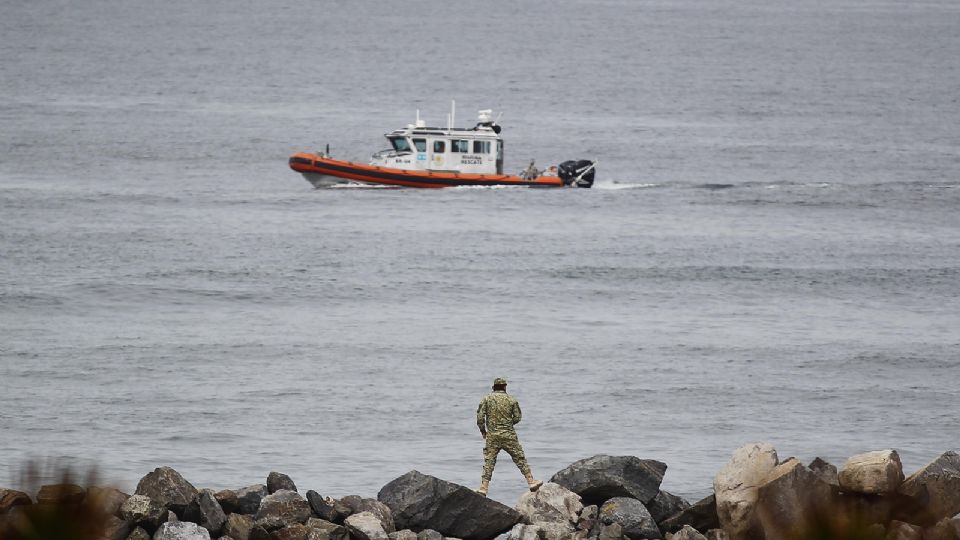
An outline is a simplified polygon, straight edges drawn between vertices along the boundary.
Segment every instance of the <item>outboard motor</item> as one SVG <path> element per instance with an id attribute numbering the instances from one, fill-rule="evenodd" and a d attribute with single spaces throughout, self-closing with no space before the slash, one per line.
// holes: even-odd
<path id="1" fill-rule="evenodd" d="M 593 185 L 595 177 L 595 168 L 596 162 L 589 160 L 570 160 L 561 163 L 558 167 L 558 175 L 565 185 L 585 188 L 589 188 Z"/>

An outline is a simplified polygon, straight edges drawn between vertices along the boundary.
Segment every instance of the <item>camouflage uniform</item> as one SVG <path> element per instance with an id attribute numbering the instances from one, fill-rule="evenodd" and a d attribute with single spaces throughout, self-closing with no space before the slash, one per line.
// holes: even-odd
<path id="1" fill-rule="evenodd" d="M 477 415 L 477 424 L 482 432 L 486 432 L 484 454 L 484 463 L 482 479 L 486 481 L 490 481 L 496 462 L 498 453 L 502 450 L 506 450 L 525 477 L 530 474 L 530 469 L 514 428 L 515 424 L 519 423 L 521 419 L 521 412 L 519 404 L 516 399 L 509 395 L 503 390 L 496 390 L 483 398 L 478 406 Z"/>

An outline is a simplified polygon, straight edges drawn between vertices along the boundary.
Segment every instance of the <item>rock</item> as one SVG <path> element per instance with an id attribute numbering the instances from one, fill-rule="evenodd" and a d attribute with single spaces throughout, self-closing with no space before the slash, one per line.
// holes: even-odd
<path id="1" fill-rule="evenodd" d="M 689 525 L 702 533 L 712 529 L 719 528 L 720 524 L 716 508 L 715 495 L 710 495 L 677 514 L 666 519 L 658 524 L 663 532 L 677 532 L 685 525 Z"/>
<path id="2" fill-rule="evenodd" d="M 711 529 L 707 531 L 705 536 L 707 540 L 729 540 L 729 536 L 726 532 L 721 529 Z"/>
<path id="3" fill-rule="evenodd" d="M 606 525 L 602 525 L 598 535 L 598 540 L 621 540 L 625 538 L 622 526 L 618 522 Z"/>
<path id="4" fill-rule="evenodd" d="M 122 504 L 120 510 L 120 517 L 124 520 L 134 525 L 142 527 L 149 533 L 157 530 L 160 526 L 168 520 L 168 509 L 160 503 L 144 495 L 133 495 Z"/>
<path id="5" fill-rule="evenodd" d="M 140 480 L 135 491 L 135 495 L 144 495 L 159 503 L 180 515 L 191 501 L 199 495 L 196 488 L 182 477 L 178 472 L 169 467 L 160 467 L 149 473 Z"/>
<path id="6" fill-rule="evenodd" d="M 595 525 L 597 521 L 599 510 L 597 504 L 584 507 L 581 511 L 577 524 L 577 529 L 583 531 L 590 531 Z"/>
<path id="7" fill-rule="evenodd" d="M 153 540 L 211 540 L 208 531 L 195 523 L 180 521 L 181 522 L 167 523 L 162 524 L 153 537 Z"/>
<path id="8" fill-rule="evenodd" d="M 101 540 L 125 540 L 129 535 L 131 527 L 131 524 L 113 515 L 108 515 L 102 524 L 103 531 L 100 536 Z"/>
<path id="9" fill-rule="evenodd" d="M 665 491 L 661 490 L 655 498 L 646 506 L 654 520 L 658 523 L 690 507 L 690 503 L 682 498 Z"/>
<path id="10" fill-rule="evenodd" d="M 842 491 L 869 494 L 887 494 L 895 492 L 904 479 L 900 458 L 895 450 L 882 450 L 855 455 L 849 458 L 838 475 L 839 486 Z"/>
<path id="11" fill-rule="evenodd" d="M 623 534 L 632 540 L 651 539 L 662 539 L 660 531 L 646 507 L 639 500 L 625 497 L 617 497 L 609 500 L 599 508 L 599 521 L 605 525 L 616 523 L 621 525 Z"/>
<path id="12" fill-rule="evenodd" d="M 9 511 L 16 506 L 25 506 L 33 504 L 31 497 L 26 493 L 16 490 L 0 488 L 0 515 L 6 514 Z"/>
<path id="13" fill-rule="evenodd" d="M 550 481 L 558 484 L 580 495 L 586 504 L 601 504 L 610 498 L 619 497 L 628 497 L 640 500 L 644 504 L 649 503 L 659 492 L 659 487 L 668 465 L 654 460 L 643 460 L 633 456 L 619 456 L 597 455 L 573 463 L 553 476 Z"/>
<path id="14" fill-rule="evenodd" d="M 923 540 L 960 540 L 960 518 L 945 518 L 923 531 Z"/>
<path id="15" fill-rule="evenodd" d="M 894 520 L 889 523 L 885 540 L 923 540 L 923 529 L 921 527 L 900 521 Z"/>
<path id="16" fill-rule="evenodd" d="M 280 490 L 263 498 L 259 509 L 254 517 L 255 525 L 262 527 L 268 531 L 272 531 L 289 525 L 305 523 L 311 516 L 311 510 L 308 502 L 295 491 Z"/>
<path id="17" fill-rule="evenodd" d="M 87 501 L 104 512 L 105 514 L 119 517 L 119 510 L 122 504 L 131 496 L 117 489 L 109 487 L 104 488 L 100 487 L 91 487 L 87 489 Z"/>
<path id="18" fill-rule="evenodd" d="M 899 493 L 911 499 L 919 511 L 913 513 L 909 521 L 923 525 L 928 525 L 960 513 L 960 455 L 952 451 L 943 454 L 913 474 L 902 483 L 898 490 Z"/>
<path id="19" fill-rule="evenodd" d="M 385 485 L 378 494 L 378 499 L 391 509 L 396 526 L 414 530 L 433 529 L 445 535 L 470 540 L 487 540 L 507 531 L 522 518 L 519 512 L 493 500 L 478 494 L 472 489 L 415 471 L 411 471 Z"/>
<path id="20" fill-rule="evenodd" d="M 767 477 L 764 483 L 758 487 L 758 495 L 756 512 L 767 540 L 786 540 L 808 537 L 814 533 L 815 527 L 830 508 L 832 500 L 833 488 L 816 473 L 804 466 L 797 459 L 790 459 L 776 467 Z"/>
<path id="21" fill-rule="evenodd" d="M 731 459 L 717 475 L 714 480 L 714 489 L 718 518 L 723 529 L 728 532 L 732 540 L 744 540 L 752 538 L 763 538 L 755 514 L 757 495 L 757 488 L 778 463 L 776 451 L 771 445 L 764 443 L 754 443 L 735 450 Z"/>
<path id="22" fill-rule="evenodd" d="M 173 512 L 168 510 L 168 517 L 167 522 L 170 523 L 180 521 L 180 520 L 176 513 Z"/>
<path id="23" fill-rule="evenodd" d="M 809 469 L 819 476 L 821 480 L 830 485 L 837 487 L 839 487 L 838 472 L 836 467 L 828 462 L 817 456 L 808 466 Z"/>
<path id="24" fill-rule="evenodd" d="M 324 520 L 331 522 L 336 521 L 339 514 L 333 504 L 328 503 L 320 494 L 313 490 L 309 490 L 306 495 L 309 504 L 312 510 L 313 514 Z"/>
<path id="25" fill-rule="evenodd" d="M 55 484 L 42 486 L 36 496 L 37 504 L 80 504 L 84 499 L 87 491 L 81 486 L 74 484 Z"/>
<path id="26" fill-rule="evenodd" d="M 238 513 L 252 515 L 258 511 L 260 503 L 268 494 L 266 486 L 261 484 L 257 484 L 236 490 L 223 490 L 215 493 L 215 497 L 225 513 Z"/>
<path id="27" fill-rule="evenodd" d="M 390 533 L 396 531 L 394 520 L 391 509 L 385 504 L 376 499 L 367 498 L 363 498 L 353 495 L 340 499 L 341 503 L 349 508 L 351 515 L 366 512 L 373 513 L 381 522 L 383 528 L 386 533 Z"/>
<path id="28" fill-rule="evenodd" d="M 236 513 L 232 513 L 227 516 L 222 530 L 223 534 L 237 540 L 249 540 L 250 531 L 254 526 L 254 520 L 252 516 Z"/>
<path id="29" fill-rule="evenodd" d="M 225 489 L 216 492 L 215 497 L 224 512 L 228 514 L 235 513 L 240 513 L 239 502 L 237 496 L 237 491 L 229 489 Z"/>
<path id="30" fill-rule="evenodd" d="M 270 536 L 271 540 L 305 540 L 311 530 L 304 525 L 300 524 L 295 524 L 273 531 Z"/>
<path id="31" fill-rule="evenodd" d="M 251 530 L 249 536 L 249 540 L 271 540 L 270 533 L 263 527 L 255 525 Z"/>
<path id="32" fill-rule="evenodd" d="M 542 540 L 541 528 L 537 525 L 518 523 L 508 533 L 505 540 Z"/>
<path id="33" fill-rule="evenodd" d="M 269 494 L 272 494 L 280 490 L 285 490 L 297 492 L 298 491 L 293 481 L 288 475 L 277 472 L 270 472 L 268 476 L 266 486 Z"/>
<path id="34" fill-rule="evenodd" d="M 575 525 L 583 508 L 580 496 L 558 484 L 547 482 L 536 492 L 525 492 L 521 497 L 515 509 L 523 516 L 524 521 L 529 524 L 535 524 L 543 522 L 560 522 Z"/>
<path id="35" fill-rule="evenodd" d="M 566 523 L 558 522 L 539 522 L 535 524 L 516 524 L 510 531 L 507 536 L 507 540 L 574 540 L 574 532 L 572 527 Z"/>
<path id="36" fill-rule="evenodd" d="M 345 525 L 350 532 L 351 536 L 357 540 L 388 540 L 388 536 L 382 525 L 381 518 L 372 512 L 366 511 L 353 514 L 345 519 Z"/>
<path id="37" fill-rule="evenodd" d="M 316 518 L 310 518 L 306 523 L 307 527 L 325 535 L 325 540 L 349 540 L 350 537 L 349 532 L 346 527 L 332 522 Z"/>
<path id="38" fill-rule="evenodd" d="M 418 534 L 409 529 L 406 529 L 387 534 L 390 540 L 417 540 Z"/>
<path id="39" fill-rule="evenodd" d="M 418 532 L 418 540 L 443 540 L 443 535 L 437 531 L 430 529 L 426 529 Z"/>
<path id="40" fill-rule="evenodd" d="M 236 540 L 231 537 L 227 536 L 222 536 L 217 539 L 218 540 Z"/>
<path id="41" fill-rule="evenodd" d="M 133 530 L 126 538 L 129 540 L 151 540 L 149 533 L 141 527 L 137 526 Z"/>
<path id="42" fill-rule="evenodd" d="M 891 521 L 896 502 L 892 497 L 877 495 L 871 495 L 856 493 L 841 493 L 833 497 L 833 514 L 841 516 L 845 521 L 853 526 L 858 524 L 863 526 L 875 523 L 885 524 Z"/>
<path id="43" fill-rule="evenodd" d="M 706 540 L 706 537 L 696 530 L 688 525 L 686 525 L 675 533 L 671 533 L 667 535 L 667 540 Z"/>
<path id="44" fill-rule="evenodd" d="M 205 489 L 199 491 L 199 495 L 188 505 L 184 512 L 184 519 L 195 523 L 207 529 L 212 536 L 218 535 L 222 530 L 227 518 L 220 504 L 217 502 L 215 494 L 212 490 Z"/>

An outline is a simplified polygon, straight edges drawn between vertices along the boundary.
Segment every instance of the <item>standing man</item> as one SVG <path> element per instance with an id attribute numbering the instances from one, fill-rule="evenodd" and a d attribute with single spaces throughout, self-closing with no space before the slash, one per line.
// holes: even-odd
<path id="1" fill-rule="evenodd" d="M 530 491 L 537 491 L 544 483 L 534 479 L 513 426 L 521 421 L 521 411 L 518 401 L 506 393 L 507 380 L 499 377 L 493 381 L 493 392 L 482 398 L 477 411 L 477 426 L 485 439 L 483 475 L 481 485 L 477 492 L 486 497 L 488 489 L 499 451 L 506 450 L 527 480 Z"/>

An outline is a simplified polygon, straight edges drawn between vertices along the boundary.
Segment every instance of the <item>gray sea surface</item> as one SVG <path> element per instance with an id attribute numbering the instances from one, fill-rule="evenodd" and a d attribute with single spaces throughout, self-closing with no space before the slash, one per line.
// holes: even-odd
<path id="1" fill-rule="evenodd" d="M 525 413 L 518 431 L 537 476 L 546 477 L 573 461 L 598 453 L 637 455 L 669 463 L 663 488 L 692 499 L 709 493 L 713 476 L 737 446 L 754 441 L 773 442 L 782 457 L 823 457 L 839 465 L 853 453 L 891 447 L 899 450 L 908 473 L 957 444 L 960 389 L 960 3 L 951 1 L 839 0 L 626 0 L 449 2 L 149 0 L 0 1 L 0 486 L 15 486 L 27 459 L 94 466 L 126 491 L 155 466 L 171 465 L 199 487 L 225 488 L 260 483 L 274 469 L 325 495 L 374 495 L 383 484 L 412 468 L 471 486 L 479 482 L 482 442 L 474 424 L 475 407 L 495 376 L 506 376 Z M 599 159 L 598 184 L 591 190 L 311 188 L 285 161 L 291 153 L 330 146 L 335 157 L 363 161 L 386 144 L 381 134 L 413 121 L 417 108 L 430 124 L 442 124 L 454 98 L 459 125 L 470 125 L 478 108 L 502 111 L 508 170 L 581 158 Z M 490 495 L 512 505 L 524 487 L 521 476 L 503 454 Z"/>

